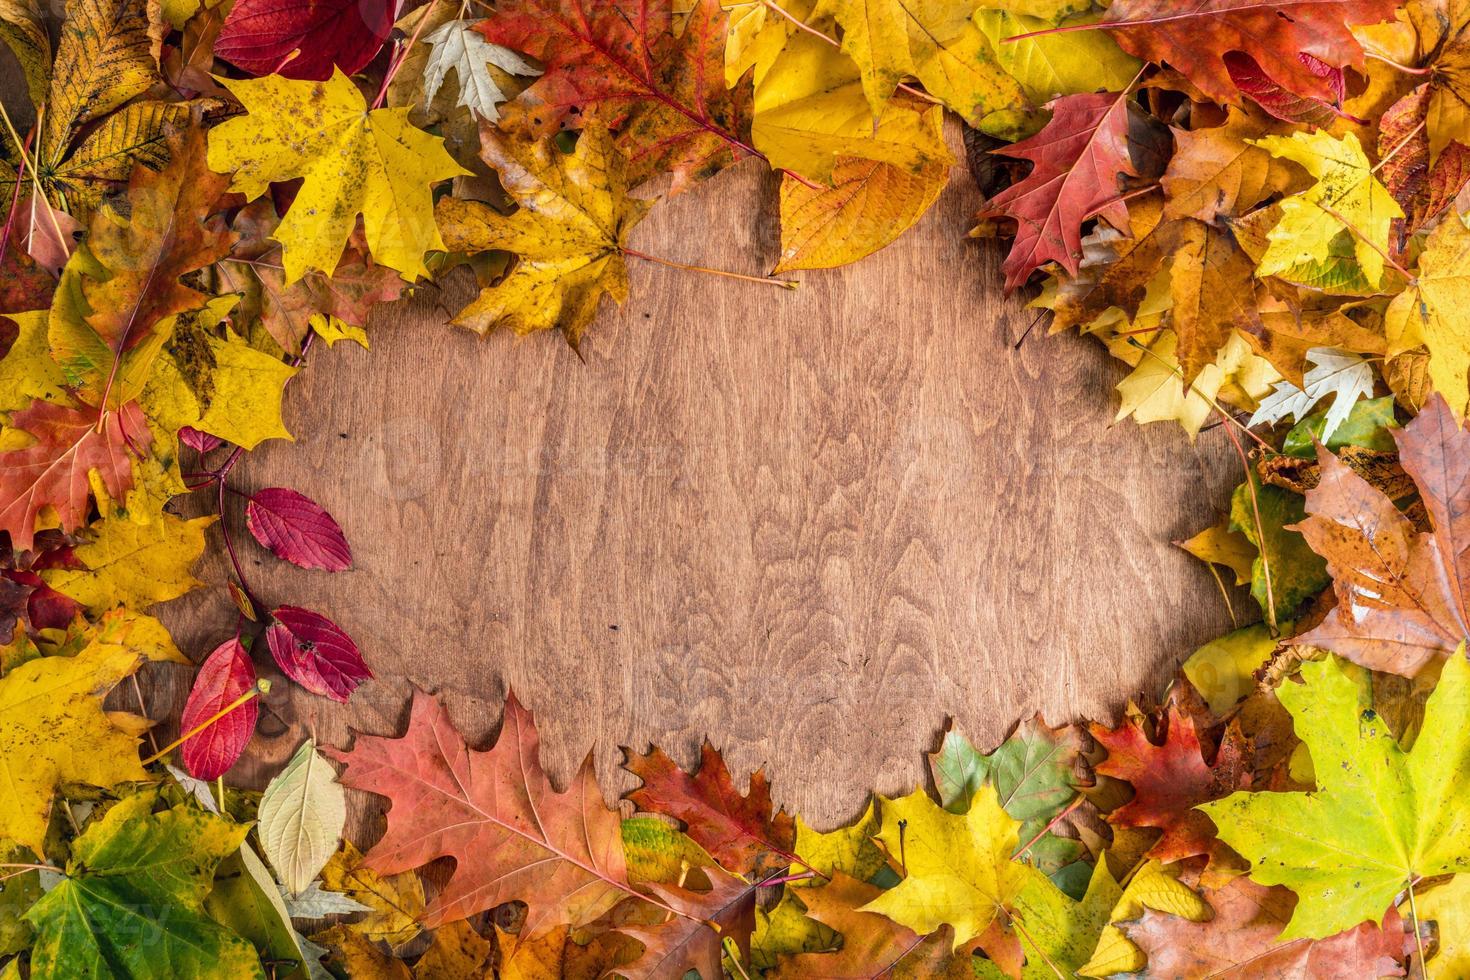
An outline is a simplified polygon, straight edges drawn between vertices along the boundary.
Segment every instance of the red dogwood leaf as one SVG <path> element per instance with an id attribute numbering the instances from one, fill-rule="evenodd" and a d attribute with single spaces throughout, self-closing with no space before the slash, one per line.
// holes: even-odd
<path id="1" fill-rule="evenodd" d="M 1059 261 L 1073 276 L 1077 273 L 1081 250 L 1081 223 L 1099 212 L 1118 228 L 1126 228 L 1127 212 L 1119 197 L 1119 174 L 1136 175 L 1127 150 L 1127 93 L 1090 93 L 1065 96 L 1050 103 L 1053 118 L 1038 134 L 1007 148 L 997 148 L 995 153 L 1033 162 L 1031 174 L 989 200 L 984 213 L 1012 218 L 1017 224 L 1015 240 L 1003 266 L 1008 291 L 1022 285 L 1033 271 L 1049 261 Z"/>
<path id="2" fill-rule="evenodd" d="M 334 65 L 349 75 L 360 71 L 376 56 L 391 32 L 400 3 L 394 0 L 238 0 L 230 12 L 213 48 L 216 56 L 255 76 L 278 74 L 288 78 L 324 81 L 331 76 Z"/>
<path id="3" fill-rule="evenodd" d="M 257 541 L 278 557 L 304 568 L 342 571 L 351 567 L 351 551 L 341 528 L 328 512 L 309 498 L 293 489 L 274 487 L 261 490 L 252 495 L 246 506 L 247 525 Z"/>
<path id="4" fill-rule="evenodd" d="M 234 637 L 216 647 L 200 667 L 180 720 L 181 732 L 188 732 L 223 710 L 254 687 L 256 683 L 256 673 L 248 653 L 238 638 Z M 230 769 L 242 754 L 255 728 L 259 711 L 258 699 L 251 699 L 182 744 L 182 760 L 187 771 L 197 779 L 214 780 Z"/>
<path id="5" fill-rule="evenodd" d="M 217 436 L 203 432 L 186 425 L 179 430 L 178 435 L 181 442 L 200 453 L 204 454 L 209 452 L 223 444 L 223 440 Z"/>
<path id="6" fill-rule="evenodd" d="M 295 606 L 281 606 L 272 611 L 273 622 L 266 632 L 267 643 L 281 671 L 310 692 L 345 703 L 359 684 L 373 676 L 356 645 L 344 631 L 328 618 L 317 613 Z"/>
<path id="7" fill-rule="evenodd" d="M 641 810 L 675 817 L 686 825 L 685 832 L 723 866 L 743 874 L 760 873 L 773 855 L 778 865 L 789 865 L 796 827 L 791 816 L 783 811 L 774 812 L 767 780 L 760 769 L 751 775 L 749 792 L 742 797 L 734 787 L 727 765 L 707 739 L 702 746 L 699 768 L 693 773 L 686 773 L 656 745 L 647 755 L 637 756 L 625 747 L 624 767 L 642 781 L 643 785 L 625 795 Z"/>
<path id="8" fill-rule="evenodd" d="M 1232 728 L 1208 762 L 1193 718 L 1176 703 L 1171 703 L 1160 722 L 1162 741 L 1157 743 L 1132 719 L 1111 730 L 1098 723 L 1091 724 L 1090 733 L 1108 752 L 1108 758 L 1094 767 L 1098 774 L 1124 780 L 1133 787 L 1134 799 L 1106 815 L 1110 823 L 1125 827 L 1162 829 L 1163 835 L 1147 854 L 1166 863 L 1209 853 L 1217 835 L 1212 821 L 1194 806 L 1221 798 L 1250 785 L 1252 777 L 1243 755 L 1238 726 Z"/>
<path id="9" fill-rule="evenodd" d="M 36 518 L 45 506 L 53 506 L 64 531 L 77 528 L 86 523 L 89 509 L 89 471 L 96 469 L 110 496 L 121 499 L 133 483 L 131 451 L 140 452 L 148 448 L 152 438 L 137 403 L 130 402 L 118 410 L 99 413 L 96 409 L 61 405 L 37 400 L 30 407 L 12 414 L 11 427 L 28 433 L 37 441 L 31 446 L 0 454 L 0 530 L 9 531 L 13 548 L 25 551 L 33 544 Z"/>
<path id="10" fill-rule="evenodd" d="M 1373 24 L 1392 19 L 1399 4 L 1394 0 L 1199 0 L 1182 5 L 1176 0 L 1115 0 L 1100 25 L 1110 31 L 1123 49 L 1145 60 L 1172 66 L 1190 79 L 1206 96 L 1223 104 L 1241 104 L 1242 91 L 1227 69 L 1226 56 L 1232 52 L 1248 52 L 1267 78 L 1296 94 L 1330 102 L 1335 96 L 1333 81 L 1300 56 L 1305 54 L 1324 65 L 1338 69 L 1362 64 L 1363 52 L 1349 25 Z"/>

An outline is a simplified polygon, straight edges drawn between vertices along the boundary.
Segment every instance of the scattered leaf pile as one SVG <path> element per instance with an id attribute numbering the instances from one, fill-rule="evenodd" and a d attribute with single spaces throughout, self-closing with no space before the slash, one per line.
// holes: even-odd
<path id="1" fill-rule="evenodd" d="M 0 35 L 23 75 L 0 110 L 0 977 L 508 978 L 1470 976 L 1470 662 L 1470 328 L 1470 9 L 1449 0 L 1112 0 L 751 0 L 509 0 L 402 4 L 359 0 L 67 0 L 63 9 L 0 3 Z M 533 716 L 512 695 L 493 745 L 468 746 L 431 693 L 416 694 L 402 737 L 358 735 L 346 749 L 305 742 L 261 794 L 224 783 L 254 734 L 260 694 L 275 681 L 344 703 L 373 673 L 349 634 L 323 612 L 260 596 L 246 579 L 242 528 L 275 558 L 321 574 L 352 568 L 347 536 L 325 509 L 292 488 L 238 489 L 234 469 L 262 442 L 289 438 L 281 396 L 322 344 L 369 343 L 368 314 L 432 278 L 475 276 L 481 291 L 453 320 L 471 330 L 555 331 L 580 344 L 606 295 L 621 302 L 650 256 L 628 242 L 659 193 L 682 194 L 742 160 L 779 172 L 780 255 L 770 276 L 679 266 L 794 289 L 789 273 L 856 262 L 916 224 L 952 180 L 980 186 L 974 237 L 1007 238 L 1006 289 L 1025 289 L 1056 331 L 1076 327 L 1128 364 L 1119 417 L 1219 428 L 1237 449 L 1243 475 L 1220 522 L 1180 544 L 1250 594 L 1261 618 L 1190 655 L 1157 705 L 1130 705 L 1119 723 L 1055 727 L 1032 717 L 988 753 L 950 729 L 930 759 L 933 787 L 871 802 L 854 824 L 823 832 L 775 807 L 763 773 L 739 780 L 709 743 L 691 772 L 655 747 L 625 757 L 640 786 L 609 808 L 589 760 L 562 790 L 542 771 Z M 147 609 L 202 586 L 192 571 L 213 532 L 222 540 L 238 615 L 211 652 L 186 656 Z M 136 675 L 170 663 L 194 673 L 176 742 L 156 745 Z M 364 851 L 342 839 L 351 789 L 387 798 L 387 832 Z"/>

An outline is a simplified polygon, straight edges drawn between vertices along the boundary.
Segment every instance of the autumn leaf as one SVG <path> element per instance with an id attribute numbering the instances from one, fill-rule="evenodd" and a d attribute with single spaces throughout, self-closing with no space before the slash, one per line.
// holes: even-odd
<path id="1" fill-rule="evenodd" d="M 672 911 L 663 920 L 646 925 L 630 922 L 620 925 L 617 931 L 638 941 L 643 946 L 643 953 L 628 965 L 619 967 L 618 972 L 634 980 L 673 980 L 684 977 L 692 971 L 702 978 L 719 978 L 725 974 L 722 965 L 726 942 L 733 945 L 738 962 L 749 961 L 749 942 L 755 926 L 756 886 L 717 867 L 710 867 L 701 872 L 711 887 L 699 892 L 650 884 L 649 890 L 662 897 Z"/>
<path id="2" fill-rule="evenodd" d="M 431 104 L 451 70 L 455 73 L 458 89 L 456 104 L 493 123 L 499 120 L 499 105 L 510 98 L 500 89 L 500 84 L 489 71 L 490 64 L 508 74 L 524 76 L 537 76 L 542 72 L 509 48 L 489 43 L 474 28 L 474 21 L 453 20 L 443 24 L 422 38 L 431 48 L 424 66 L 422 83 L 425 102 Z"/>
<path id="3" fill-rule="evenodd" d="M 335 623 L 321 614 L 295 606 L 280 606 L 271 611 L 271 622 L 264 636 L 273 657 L 283 673 L 312 693 L 345 703 L 360 684 L 373 676 L 354 641 Z"/>
<path id="4" fill-rule="evenodd" d="M 238 638 L 233 637 L 216 647 L 200 666 L 179 721 L 181 731 L 191 732 L 231 706 L 256 687 L 256 673 L 248 652 Z M 181 748 L 182 763 L 192 777 L 206 781 L 218 778 L 231 768 L 243 752 L 255 728 L 259 711 L 259 703 L 253 699 L 235 708 L 196 734 L 186 738 Z"/>
<path id="5" fill-rule="evenodd" d="M 31 967 L 40 976 L 73 976 L 124 975 L 141 979 L 187 975 L 265 976 L 253 946 L 211 920 L 201 909 L 219 861 L 239 848 L 249 827 L 180 806 L 153 814 L 156 796 L 142 792 L 118 802 L 76 839 L 64 878 L 25 914 L 38 933 Z M 148 935 L 149 943 L 137 942 L 138 935 Z"/>
<path id="6" fill-rule="evenodd" d="M 695 2 L 680 32 L 675 34 L 669 0 L 626 0 L 597 4 L 582 0 L 515 0 L 499 4 L 476 28 L 491 42 L 532 56 L 545 68 L 543 74 L 503 110 L 505 129 L 540 139 L 554 134 L 562 124 L 581 126 L 580 118 L 597 109 L 599 124 L 617 129 L 617 146 L 628 160 L 629 183 L 636 184 L 662 170 L 674 173 L 674 193 L 755 150 L 748 143 L 750 87 L 738 83 L 726 89 L 721 68 L 726 26 L 725 12 L 715 0 Z"/>
<path id="7" fill-rule="evenodd" d="M 1441 155 L 1456 141 L 1463 143 L 1470 139 L 1470 37 L 1457 35 L 1444 45 L 1432 67 L 1428 105 L 1426 109 L 1426 128 L 1431 164 L 1436 163 Z"/>
<path id="8" fill-rule="evenodd" d="M 529 143 L 502 136 L 487 127 L 482 134 L 482 152 L 520 208 L 508 217 L 481 203 L 446 197 L 437 204 L 436 217 L 450 251 L 477 252 L 499 249 L 514 253 L 518 260 L 501 282 L 485 288 L 452 322 L 485 333 L 504 324 L 520 334 L 559 327 L 575 345 L 593 318 L 604 292 L 620 303 L 627 297 L 628 280 L 623 251 L 629 230 L 645 215 L 650 203 L 628 198 L 624 166 L 606 131 L 590 127 L 581 135 L 573 154 L 564 154 L 550 141 Z"/>
<path id="9" fill-rule="evenodd" d="M 1404 902 L 1398 914 L 1406 912 L 1421 921 L 1436 923 L 1438 946 L 1427 968 L 1440 975 L 1458 975 L 1470 968 L 1470 932 L 1467 928 L 1465 915 L 1466 903 L 1470 898 L 1470 877 L 1457 876 L 1418 895 L 1414 907 Z M 1358 928 L 1369 929 L 1370 925 Z"/>
<path id="10" fill-rule="evenodd" d="M 1107 916 L 1109 924 L 1102 929 L 1089 960 L 1076 971 L 1080 977 L 1109 977 L 1140 972 L 1152 964 L 1139 948 L 1124 933 L 1122 924 L 1139 918 L 1148 909 L 1163 911 L 1192 922 L 1209 919 L 1211 909 L 1198 894 L 1178 877 L 1179 872 L 1154 860 L 1145 860 L 1131 872 Z M 1099 867 L 1106 867 L 1106 858 L 1099 857 Z"/>
<path id="11" fill-rule="evenodd" d="M 1428 136 L 1425 129 L 1431 87 L 1424 84 L 1392 105 L 1380 118 L 1377 149 L 1382 180 L 1389 193 L 1406 213 L 1400 239 L 1395 243 L 1397 252 L 1403 249 L 1402 236 L 1412 235 L 1446 210 L 1470 179 L 1470 148 L 1465 143 L 1453 141 L 1442 147 L 1431 166 Z"/>
<path id="12" fill-rule="evenodd" d="M 320 872 L 324 887 L 344 894 L 372 910 L 362 918 L 353 922 L 348 928 L 370 941 L 381 941 L 392 947 L 402 947 L 420 934 L 421 928 L 418 923 L 424 913 L 426 905 L 423 887 L 417 875 L 411 871 L 384 877 L 363 864 L 363 857 L 354 844 L 346 840 Z"/>
<path id="13" fill-rule="evenodd" d="M 1296 94 L 1331 102 L 1336 94 L 1330 81 L 1298 56 L 1304 53 L 1334 69 L 1363 64 L 1363 49 L 1349 27 L 1393 19 L 1397 4 L 1390 0 L 1279 0 L 1275 2 L 1244 2 L 1240 0 L 1205 0 L 1182 10 L 1167 0 L 1119 0 L 1110 6 L 1102 23 L 1125 50 L 1150 62 L 1171 64 L 1213 101 L 1228 105 L 1240 105 L 1242 93 L 1227 69 L 1226 58 L 1231 51 L 1248 52 L 1267 77 Z"/>
<path id="14" fill-rule="evenodd" d="M 303 494 L 289 488 L 272 487 L 259 490 L 251 495 L 246 505 L 247 526 L 256 540 L 278 557 L 304 568 L 343 571 L 351 567 L 351 550 L 340 527 L 327 511 Z"/>
<path id="15" fill-rule="evenodd" d="M 1054 260 L 1075 276 L 1081 251 L 1081 223 L 1099 212 L 1116 226 L 1126 227 L 1126 208 L 1119 200 L 1118 176 L 1136 174 L 1127 149 L 1127 91 L 1066 96 L 1050 104 L 1052 119 L 1039 134 L 998 153 L 1033 162 L 1032 173 L 988 201 L 984 213 L 1012 218 L 1017 226 L 1015 241 L 1003 265 L 1008 290 L 1023 285 L 1031 272 Z"/>
<path id="16" fill-rule="evenodd" d="M 273 235 L 281 244 L 286 286 L 314 268 L 329 274 L 335 269 L 360 214 L 372 258 L 412 279 L 428 274 L 422 258 L 427 251 L 445 248 L 432 219 L 430 185 L 465 172 L 442 148 L 442 140 L 414 128 L 408 121 L 409 108 L 371 109 L 347 76 L 337 69 L 326 82 L 295 81 L 274 76 L 251 80 L 223 80 L 247 113 L 225 121 L 209 132 L 208 167 L 218 173 L 234 173 L 229 187 L 252 201 L 266 192 L 272 182 L 305 178 L 294 200 Z"/>
<path id="17" fill-rule="evenodd" d="M 1300 189 L 1301 180 L 1290 163 L 1274 156 L 1253 141 L 1272 134 L 1281 135 L 1287 128 L 1250 111 L 1230 110 L 1223 126 L 1193 130 L 1175 129 L 1176 149 L 1161 180 L 1166 197 L 1164 213 L 1167 218 L 1192 217 L 1209 223 L 1219 215 L 1240 215 L 1274 195 Z"/>
<path id="18" fill-rule="evenodd" d="M 38 0 L 10 0 L 0 8 L 0 37 L 15 57 L 22 71 L 33 104 L 39 104 L 46 99 L 47 87 L 52 65 L 50 40 Z"/>
<path id="19" fill-rule="evenodd" d="M 0 772 L 5 775 L 0 795 L 0 836 L 19 842 L 36 854 L 44 854 L 46 830 L 56 793 L 63 784 L 82 784 L 109 789 L 123 782 L 144 781 L 149 777 L 139 761 L 137 747 L 147 719 L 125 713 L 104 711 L 103 700 L 113 687 L 136 670 L 142 660 L 136 653 L 121 646 L 97 642 L 71 657 L 43 657 L 16 667 L 0 679 Z"/>
<path id="20" fill-rule="evenodd" d="M 1297 525 L 1309 545 L 1327 560 L 1338 602 L 1336 608 L 1314 629 L 1302 636 L 1301 642 L 1325 648 L 1372 669 L 1413 676 L 1452 655 L 1470 633 L 1469 583 L 1465 580 L 1466 524 L 1470 519 L 1469 436 L 1460 429 L 1442 398 L 1433 398 L 1413 421 L 1393 432 L 1403 468 L 1414 480 L 1433 526 L 1429 532 L 1421 534 L 1392 501 L 1328 451 L 1320 451 L 1320 484 L 1306 494 L 1306 519 Z"/>
<path id="21" fill-rule="evenodd" d="M 1314 365 L 1305 374 L 1301 388 L 1287 381 L 1278 382 L 1273 393 L 1262 401 L 1248 422 L 1249 426 L 1278 423 L 1289 416 L 1298 421 L 1306 419 L 1319 402 L 1330 396 L 1333 400 L 1326 414 L 1320 437 L 1324 441 L 1328 440 L 1345 421 L 1360 398 L 1372 395 L 1374 380 L 1371 364 L 1365 359 L 1348 352 L 1326 348 L 1313 348 L 1305 355 Z"/>
<path id="22" fill-rule="evenodd" d="M 1396 355 L 1423 345 L 1429 350 L 1428 372 L 1435 390 L 1439 392 L 1457 418 L 1465 416 L 1470 400 L 1470 348 L 1463 325 L 1463 314 L 1470 300 L 1470 232 L 1458 217 L 1451 215 L 1431 232 L 1418 261 L 1417 275 L 1405 291 L 1394 298 L 1384 317 L 1390 354 Z"/>
<path id="23" fill-rule="evenodd" d="M 1301 495 L 1280 487 L 1262 484 L 1256 471 L 1252 470 L 1248 482 L 1237 487 L 1231 496 L 1230 527 L 1243 535 L 1258 552 L 1252 563 L 1251 595 L 1273 625 L 1293 617 L 1304 602 L 1320 593 L 1330 583 L 1325 564 L 1314 552 L 1296 526 L 1306 512 Z"/>
<path id="24" fill-rule="evenodd" d="M 1310 189 L 1282 200 L 1281 217 L 1268 234 L 1269 244 L 1257 270 L 1260 276 L 1276 275 L 1299 280 L 1295 269 L 1304 264 L 1323 264 L 1330 259 L 1333 240 L 1343 231 L 1353 236 L 1352 253 L 1368 282 L 1376 287 L 1382 280 L 1392 221 L 1405 215 L 1380 182 L 1355 135 L 1350 133 L 1338 139 L 1324 132 L 1310 133 L 1297 132 L 1289 136 L 1269 136 L 1253 141 L 1277 157 L 1298 162 L 1318 181 Z"/>
<path id="25" fill-rule="evenodd" d="M 643 784 L 624 795 L 642 811 L 665 814 L 682 822 L 688 835 L 726 869 L 759 878 L 790 863 L 795 831 L 791 816 L 773 807 L 764 773 L 758 770 L 750 776 L 750 790 L 744 795 L 737 792 L 723 758 L 707 740 L 701 747 L 700 763 L 694 773 L 686 773 L 657 746 L 641 756 L 624 747 L 624 767 Z"/>
<path id="26" fill-rule="evenodd" d="M 833 186 L 810 186 L 787 174 L 782 180 L 780 195 L 782 252 L 773 273 L 804 269 L 829 268 L 853 262 L 884 247 L 915 224 L 939 196 L 948 181 L 949 168 L 941 163 L 927 164 L 914 173 L 887 163 L 840 156 L 832 170 Z"/>
<path id="27" fill-rule="evenodd" d="M 1201 808 L 1216 825 L 1221 839 L 1252 862 L 1251 879 L 1263 885 L 1286 885 L 1299 899 L 1279 939 L 1322 939 L 1365 922 L 1379 922 L 1402 890 L 1422 875 L 1447 875 L 1470 870 L 1470 837 L 1461 817 L 1464 774 L 1470 766 L 1470 735 L 1460 722 L 1470 680 L 1470 663 L 1459 654 L 1447 660 L 1438 685 L 1428 699 L 1421 729 L 1412 749 L 1402 750 L 1377 713 L 1360 711 L 1358 687 L 1335 659 L 1306 663 L 1301 667 L 1302 684 L 1284 683 L 1276 694 L 1293 718 L 1296 731 L 1310 751 L 1318 785 L 1314 793 L 1239 793 Z"/>
<path id="28" fill-rule="evenodd" d="M 289 79 L 328 81 L 336 69 L 349 76 L 363 69 L 374 57 L 390 35 L 398 2 L 366 3 L 353 0 L 238 0 L 230 9 L 214 45 L 214 55 L 255 76 L 276 74 Z"/>
<path id="29" fill-rule="evenodd" d="M 1133 719 L 1126 719 L 1117 728 L 1109 729 L 1095 722 L 1089 727 L 1093 738 L 1107 750 L 1108 757 L 1093 767 L 1098 774 L 1126 781 L 1133 789 L 1133 798 L 1106 816 L 1114 826 L 1159 829 L 1163 833 L 1147 852 L 1150 857 L 1166 863 L 1211 853 L 1215 832 L 1208 818 L 1194 808 L 1197 804 L 1221 798 L 1251 784 L 1251 771 L 1238 741 L 1227 737 L 1217 745 L 1202 741 L 1194 719 L 1172 701 L 1159 721 L 1154 739 Z"/>
<path id="30" fill-rule="evenodd" d="M 288 893 L 297 895 L 305 891 L 337 849 L 347 816 L 345 794 L 332 769 L 317 751 L 315 741 L 307 738 L 285 766 L 268 784 L 260 800 L 257 818 L 257 831 L 265 856 L 275 870 Z"/>
<path id="31" fill-rule="evenodd" d="M 191 572 L 205 547 L 205 529 L 217 520 L 213 515 L 185 520 L 165 511 L 148 525 L 123 518 L 105 518 L 93 523 L 86 541 L 73 550 L 74 562 L 41 572 L 48 585 L 77 601 L 96 615 L 118 606 L 140 609 L 175 598 L 202 584 Z"/>

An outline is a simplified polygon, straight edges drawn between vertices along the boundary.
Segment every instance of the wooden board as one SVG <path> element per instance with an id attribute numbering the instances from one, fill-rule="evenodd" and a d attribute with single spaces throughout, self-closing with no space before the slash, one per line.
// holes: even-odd
<path id="1" fill-rule="evenodd" d="M 471 293 L 465 282 L 383 311 L 371 324 L 373 351 L 321 349 L 288 393 L 288 416 L 299 441 L 266 447 L 236 469 L 240 486 L 292 485 L 323 503 L 343 524 L 357 557 L 353 571 L 335 576 L 264 560 L 232 514 L 254 587 L 268 599 L 325 611 L 356 637 L 378 677 L 344 707 L 278 683 L 243 773 L 258 780 L 282 763 L 304 732 L 343 746 L 350 729 L 398 732 L 411 684 L 442 694 L 461 729 L 480 740 L 494 732 L 507 684 L 538 714 L 546 768 L 563 781 L 591 746 L 609 792 L 630 786 L 616 747 L 656 742 L 688 764 L 706 732 L 740 774 L 766 765 L 777 797 L 819 827 L 855 816 L 871 790 L 900 794 L 926 778 L 923 757 L 947 715 L 983 744 L 997 741 L 1020 715 L 1043 709 L 1050 721 L 1111 714 L 1134 692 L 1157 692 L 1181 657 L 1231 624 L 1210 574 L 1170 543 L 1213 521 L 1239 471 L 1219 429 L 1192 446 L 1176 426 L 1110 425 L 1121 368 L 1094 341 L 1035 333 L 1015 348 L 1033 315 L 1000 291 L 998 246 L 964 239 L 978 201 L 971 179 L 962 171 L 919 228 L 854 268 L 804 275 L 796 293 L 636 263 L 629 303 L 604 309 L 578 357 L 556 336 L 480 338 L 444 325 Z M 770 268 L 778 250 L 774 180 L 749 164 L 656 208 L 634 235 L 634 247 L 672 259 L 755 273 Z M 228 635 L 234 620 L 220 587 L 168 607 L 164 616 L 196 658 Z M 152 713 L 181 703 L 188 673 L 154 675 Z M 358 797 L 354 833 L 371 832 L 380 810 Z M 226 575 L 217 536 L 205 579 L 219 586 Z"/>

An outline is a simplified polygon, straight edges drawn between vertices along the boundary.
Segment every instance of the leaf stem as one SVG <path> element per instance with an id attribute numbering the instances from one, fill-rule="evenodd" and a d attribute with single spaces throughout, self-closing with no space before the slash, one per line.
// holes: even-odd
<path id="1" fill-rule="evenodd" d="M 141 762 L 146 766 L 158 761 L 170 752 L 192 738 L 196 736 L 253 699 L 269 691 L 270 687 L 270 680 L 262 679 L 257 681 L 256 685 L 206 720 L 180 736 L 160 750 Z"/>
<path id="2" fill-rule="evenodd" d="M 621 252 L 625 255 L 673 268 L 755 283 L 768 284 L 791 290 L 797 289 L 800 281 L 755 276 L 690 264 L 682 263 L 658 257 L 627 247 L 622 247 Z"/>
<path id="3" fill-rule="evenodd" d="M 1065 808 L 1057 814 L 1029 841 L 1012 854 L 1011 859 L 1015 860 L 1030 849 L 1058 824 L 1064 818 L 1074 811 L 1084 802 L 1085 798 L 1081 793 L 1077 793 L 1072 802 Z"/>
<path id="4" fill-rule="evenodd" d="M 397 50 L 391 60 L 371 108 L 376 109 L 381 108 L 385 101 L 389 85 L 401 68 L 409 53 L 417 42 L 424 28 L 440 0 L 430 0 L 429 4 L 425 7 L 414 30 L 407 43 Z"/>
<path id="5" fill-rule="evenodd" d="M 1431 980 L 1429 969 L 1427 965 L 1420 927 L 1420 923 L 1415 896 L 1413 876 L 1407 880 L 1407 889 L 1410 907 L 1411 923 L 1414 933 L 1420 964 L 1425 980 Z"/>
<path id="6" fill-rule="evenodd" d="M 1364 53 L 1367 58 L 1381 62 L 1403 73 L 1420 76 L 1432 74 L 1432 68 L 1417 68 L 1401 64 L 1384 56 L 1368 52 Z"/>
<path id="7" fill-rule="evenodd" d="M 1389 162 L 1403 149 L 1407 146 L 1420 131 L 1424 130 L 1428 118 L 1422 120 L 1407 134 L 1386 154 L 1380 160 L 1369 172 L 1375 174 Z"/>
<path id="8" fill-rule="evenodd" d="M 774 0 L 760 0 L 763 6 L 779 15 L 801 30 L 831 45 L 840 49 L 841 43 L 833 37 L 801 20 L 782 7 Z M 932 104 L 942 104 L 941 100 L 918 88 L 901 82 L 896 85 L 898 90 Z"/>

